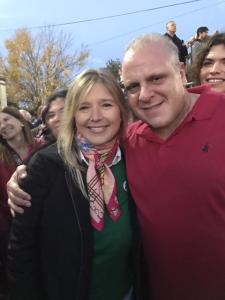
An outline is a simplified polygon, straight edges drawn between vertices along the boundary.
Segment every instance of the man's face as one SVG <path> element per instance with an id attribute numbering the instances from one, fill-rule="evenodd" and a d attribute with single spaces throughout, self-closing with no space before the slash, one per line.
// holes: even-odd
<path id="1" fill-rule="evenodd" d="M 200 40 L 205 40 L 208 36 L 208 31 L 207 31 L 200 33 L 200 37 L 199 35 Z"/>
<path id="2" fill-rule="evenodd" d="M 185 73 L 183 65 L 180 64 L 176 66 L 173 61 L 168 55 L 166 50 L 160 49 L 160 46 L 156 45 L 146 46 L 135 51 L 131 50 L 126 53 L 122 67 L 122 76 L 124 84 L 127 90 L 129 103 L 136 116 L 150 125 L 155 133 L 162 138 L 168 137 L 182 121 L 186 114 L 187 108 L 186 97 L 187 93 L 184 84 L 186 81 Z"/>
<path id="3" fill-rule="evenodd" d="M 171 33 L 175 34 L 176 32 L 176 23 L 172 22 L 171 22 L 167 24 L 167 31 L 169 31 Z"/>
<path id="4" fill-rule="evenodd" d="M 220 92 L 225 93 L 225 46 L 223 45 L 216 45 L 211 48 L 208 54 L 204 59 L 202 67 L 200 71 L 200 82 L 202 83 L 206 83 L 210 84 L 212 88 L 216 91 Z"/>

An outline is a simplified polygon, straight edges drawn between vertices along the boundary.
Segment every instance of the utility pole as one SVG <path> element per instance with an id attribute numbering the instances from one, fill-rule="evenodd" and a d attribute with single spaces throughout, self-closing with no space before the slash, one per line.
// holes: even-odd
<path id="1" fill-rule="evenodd" d="M 7 106 L 6 88 L 6 81 L 4 76 L 0 75 L 0 107 L 1 109 L 6 106 Z"/>

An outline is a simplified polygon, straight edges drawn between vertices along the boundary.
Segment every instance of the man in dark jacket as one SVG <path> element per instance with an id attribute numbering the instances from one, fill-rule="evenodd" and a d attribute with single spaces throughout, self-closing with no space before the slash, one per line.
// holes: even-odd
<path id="1" fill-rule="evenodd" d="M 176 34 L 176 23 L 173 21 L 168 21 L 166 25 L 166 31 L 165 36 L 166 36 L 172 40 L 174 44 L 178 47 L 179 53 L 179 60 L 185 64 L 186 64 L 186 58 L 188 54 L 187 48 L 183 41 L 178 38 Z"/>

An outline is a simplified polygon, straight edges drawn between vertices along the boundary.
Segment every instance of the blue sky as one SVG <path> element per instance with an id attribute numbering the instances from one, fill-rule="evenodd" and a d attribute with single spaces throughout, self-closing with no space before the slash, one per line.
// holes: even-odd
<path id="1" fill-rule="evenodd" d="M 88 22 L 58 27 L 55 29 L 70 33 L 73 38 L 73 48 L 76 49 L 82 44 L 88 45 L 90 52 L 90 56 L 87 67 L 100 67 L 105 65 L 105 62 L 109 59 L 121 58 L 124 50 L 129 42 L 135 37 L 141 34 L 152 32 L 165 33 L 165 23 L 169 20 L 173 19 L 177 24 L 177 35 L 182 39 L 186 41 L 193 35 L 199 26 L 207 26 L 210 30 L 210 34 L 217 30 L 221 31 L 225 31 L 225 0 L 203 0 L 193 3 L 186 4 L 124 16 L 92 22 Z M 95 18 L 142 10 L 163 6 L 186 2 L 177 0 L 168 1 L 164 0 L 155 0 L 150 1 L 144 0 L 135 1 L 129 0 L 109 0 L 111 1 L 101 0 L 92 1 L 90 0 L 63 0 L 59 1 L 53 0 L 0 0 L 0 52 L 4 54 L 4 40 L 13 36 L 15 29 L 19 28 L 70 22 L 79 20 Z M 36 29 L 31 32 L 37 33 Z"/>

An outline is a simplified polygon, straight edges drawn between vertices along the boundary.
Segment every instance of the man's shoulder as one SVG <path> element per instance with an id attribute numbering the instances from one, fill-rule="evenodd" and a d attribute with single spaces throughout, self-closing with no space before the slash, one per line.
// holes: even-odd
<path id="1" fill-rule="evenodd" d="M 196 94 L 198 97 L 196 103 L 192 109 L 191 114 L 197 120 L 213 119 L 217 119 L 219 120 L 221 115 L 224 120 L 225 106 L 225 94 L 213 91 L 209 85 L 201 85 L 203 86 L 198 86 L 188 89 L 188 92 L 192 94 Z"/>
<path id="2" fill-rule="evenodd" d="M 188 92 L 197 94 L 207 96 L 211 98 L 218 99 L 225 99 L 225 93 L 215 92 L 217 91 L 212 90 L 211 86 L 208 84 L 204 84 L 190 88 L 188 88 Z"/>
<path id="3" fill-rule="evenodd" d="M 167 36 L 168 38 L 172 38 L 167 32 L 163 34 L 165 35 L 163 36 Z"/>
<path id="4" fill-rule="evenodd" d="M 201 42 L 201 41 L 197 39 L 195 40 L 194 40 L 192 45 L 194 46 L 202 43 Z"/>
<path id="5" fill-rule="evenodd" d="M 182 40 L 175 34 L 174 33 L 173 40 L 173 41 L 178 43 L 181 44 L 182 44 Z"/>
<path id="6" fill-rule="evenodd" d="M 140 120 L 129 124 L 126 131 L 126 138 L 130 139 L 134 138 L 142 132 L 143 132 L 144 129 L 149 126 L 148 124 Z"/>

